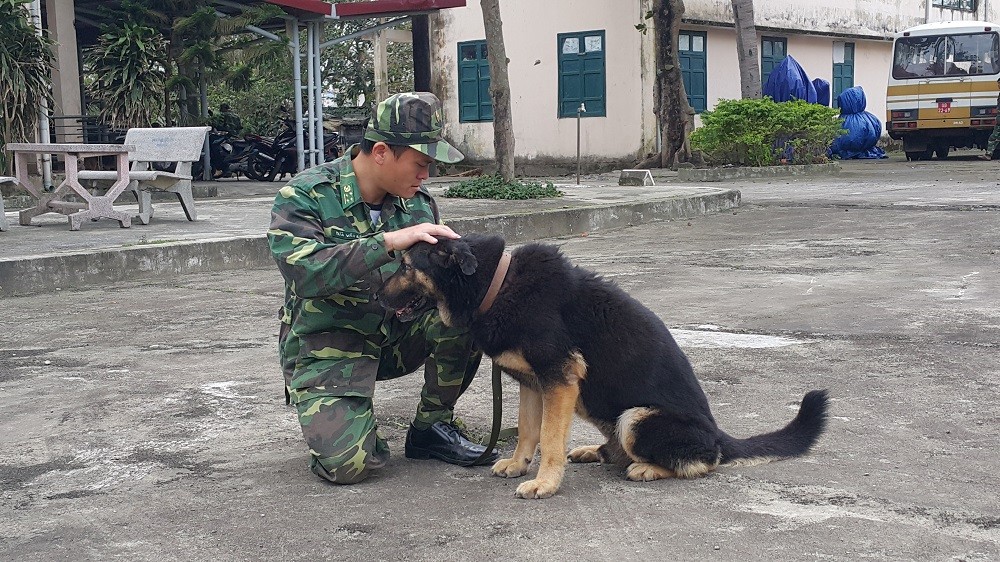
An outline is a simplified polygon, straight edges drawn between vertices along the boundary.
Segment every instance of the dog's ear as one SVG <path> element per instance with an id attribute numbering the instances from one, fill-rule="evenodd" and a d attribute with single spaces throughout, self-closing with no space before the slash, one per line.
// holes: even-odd
<path id="1" fill-rule="evenodd" d="M 463 274 L 467 275 L 471 275 L 477 270 L 478 262 L 467 243 L 462 243 L 455 246 L 452 258 L 459 266 Z"/>
<path id="2" fill-rule="evenodd" d="M 439 241 L 438 246 L 431 253 L 431 259 L 434 264 L 443 268 L 450 268 L 457 265 L 464 275 L 472 275 L 476 270 L 478 263 L 467 243 L 460 241 L 452 241 Z"/>

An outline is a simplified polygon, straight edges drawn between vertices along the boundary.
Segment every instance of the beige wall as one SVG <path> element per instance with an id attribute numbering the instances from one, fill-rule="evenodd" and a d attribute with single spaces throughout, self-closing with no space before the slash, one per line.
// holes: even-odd
<path id="1" fill-rule="evenodd" d="M 641 19 L 640 2 L 610 2 L 598 0 L 580 0 L 573 3 L 511 0 L 500 3 L 509 68 L 516 155 L 523 158 L 562 159 L 576 154 L 576 118 L 557 118 L 558 82 L 557 33 L 599 30 L 605 31 L 607 117 L 582 118 L 581 123 L 581 145 L 583 154 L 612 159 L 635 158 L 653 144 L 655 126 L 652 114 L 652 77 L 644 76 L 643 51 L 649 49 L 651 34 L 641 35 L 634 27 Z M 433 89 L 442 98 L 447 116 L 446 134 L 473 158 L 493 158 L 493 123 L 460 123 L 458 113 L 457 42 L 485 39 L 479 2 L 469 2 L 467 7 L 442 11 L 432 22 L 432 59 Z"/>
<path id="2" fill-rule="evenodd" d="M 654 73 L 652 33 L 640 34 L 634 28 L 651 4 L 651 0 L 618 1 L 594 0 L 561 1 L 505 0 L 501 6 L 511 85 L 517 157 L 567 161 L 576 155 L 576 119 L 557 118 L 558 78 L 557 33 L 604 29 L 606 37 L 607 116 L 582 119 L 582 153 L 590 158 L 621 159 L 637 158 L 656 149 L 656 124 L 652 109 Z M 924 22 L 923 0 L 860 0 L 834 5 L 796 0 L 755 0 L 755 17 L 759 35 L 788 37 L 788 52 L 802 65 L 810 78 L 823 78 L 832 83 L 833 43 L 837 40 L 855 42 L 854 83 L 866 90 L 867 110 L 882 120 L 885 114 L 885 90 L 891 55 L 891 37 L 896 31 Z M 479 2 L 469 2 L 466 8 L 444 10 L 432 20 L 433 89 L 444 101 L 448 122 L 446 133 L 473 159 L 493 158 L 493 123 L 460 123 L 458 119 L 457 78 L 457 42 L 485 39 Z M 683 29 L 707 32 L 708 107 L 714 107 L 720 99 L 740 98 L 739 72 L 730 0 L 687 0 Z M 990 2 L 979 1 L 979 14 L 932 9 L 931 20 L 984 18 Z"/>
<path id="3" fill-rule="evenodd" d="M 838 41 L 855 42 L 854 84 L 864 89 L 867 101 L 867 110 L 883 120 L 885 113 L 885 91 L 891 56 L 891 43 L 887 41 L 874 41 L 833 37 L 797 35 L 769 32 L 770 36 L 783 36 L 788 38 L 788 53 L 803 67 L 810 79 L 823 78 L 832 84 L 833 60 L 833 42 Z M 733 28 L 716 28 L 701 26 L 684 26 L 681 28 L 707 32 L 708 107 L 714 107 L 720 99 L 735 99 L 740 98 L 739 67 L 736 55 L 736 37 Z"/>
<path id="4" fill-rule="evenodd" d="M 837 33 L 868 37 L 887 37 L 898 31 L 925 22 L 925 0 L 856 0 L 844 2 L 821 2 L 814 0 L 754 0 L 755 23 L 759 28 L 793 30 L 804 32 Z M 705 22 L 732 23 L 731 0 L 685 0 L 685 18 Z M 976 12 L 965 12 L 931 7 L 930 21 L 990 19 L 997 16 L 997 9 L 991 6 L 997 1 L 978 0 Z"/>

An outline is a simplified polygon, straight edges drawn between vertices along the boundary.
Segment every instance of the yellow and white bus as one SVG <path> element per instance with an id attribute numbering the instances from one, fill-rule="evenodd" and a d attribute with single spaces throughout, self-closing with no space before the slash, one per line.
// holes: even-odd
<path id="1" fill-rule="evenodd" d="M 929 159 L 936 154 L 938 158 L 946 158 L 951 148 L 984 148 L 997 119 L 998 87 L 997 80 L 1000 76 L 1000 25 L 988 22 L 963 21 L 925 24 L 902 31 L 894 37 L 893 62 L 888 82 L 886 130 L 892 138 L 903 141 L 903 148 L 909 160 Z"/>

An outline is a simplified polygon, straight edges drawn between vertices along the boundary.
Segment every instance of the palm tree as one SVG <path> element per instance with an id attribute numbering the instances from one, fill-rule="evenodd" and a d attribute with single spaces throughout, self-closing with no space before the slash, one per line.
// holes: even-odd
<path id="1" fill-rule="evenodd" d="M 653 20 L 656 77 L 654 89 L 654 109 L 661 133 L 661 150 L 639 163 L 638 168 L 673 167 L 676 162 L 688 162 L 692 155 L 687 139 L 694 125 L 694 111 L 688 102 L 678 55 L 678 42 L 679 30 L 685 8 L 683 0 L 657 0 L 645 18 Z M 636 28 L 643 32 L 649 28 L 644 24 L 638 24 Z"/>
<path id="2" fill-rule="evenodd" d="M 508 61 L 506 57 L 499 6 L 499 0 L 481 0 L 487 47 L 487 53 L 490 71 L 490 93 L 493 106 L 494 122 L 494 140 L 495 156 L 498 166 L 498 175 L 506 182 L 514 182 L 514 163 L 515 143 L 512 124 L 510 87 L 508 73 Z"/>
<path id="3" fill-rule="evenodd" d="M 758 42 L 754 19 L 753 0 L 732 0 L 732 5 L 737 36 L 737 46 L 740 71 L 742 99 L 760 98 L 762 91 L 758 58 Z"/>
<path id="4" fill-rule="evenodd" d="M 132 0 L 127 2 L 112 4 L 105 8 L 106 17 L 112 21 L 132 22 L 155 30 L 165 39 L 165 48 L 158 60 L 164 72 L 163 107 L 163 123 L 186 125 L 199 121 L 207 110 L 203 105 L 206 80 L 210 77 L 227 81 L 233 86 L 247 85 L 247 66 L 264 65 L 275 59 L 275 49 L 281 49 L 285 45 L 263 40 L 241 41 L 237 36 L 249 25 L 257 25 L 282 13 L 279 7 L 267 4 L 246 7 L 234 17 L 221 17 L 208 0 Z M 176 120 L 172 110 L 177 109 Z"/>
<path id="5" fill-rule="evenodd" d="M 163 58 L 166 50 L 166 42 L 162 35 L 155 29 L 132 22 L 127 22 L 119 27 L 105 27 L 96 44 L 84 52 L 84 65 L 88 98 L 97 105 L 102 122 L 115 128 L 148 127 L 163 116 L 163 99 L 161 95 L 165 84 L 165 71 Z"/>
<path id="6" fill-rule="evenodd" d="M 51 43 L 46 37 L 39 35 L 28 19 L 28 13 L 25 6 L 30 0 L 0 0 L 0 56 L 0 98 L 3 102 L 0 106 L 0 170 L 7 170 L 5 145 L 13 141 L 23 142 L 33 140 L 33 131 L 37 124 L 40 108 L 51 105 L 50 74 L 53 58 L 50 47 Z"/>

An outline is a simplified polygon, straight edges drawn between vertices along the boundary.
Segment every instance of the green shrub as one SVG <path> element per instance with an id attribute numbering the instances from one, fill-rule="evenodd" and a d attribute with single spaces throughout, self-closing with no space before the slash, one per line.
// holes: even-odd
<path id="1" fill-rule="evenodd" d="M 444 196 L 452 198 L 487 199 L 521 200 L 554 197 L 559 197 L 564 194 L 555 188 L 551 182 L 547 182 L 543 185 L 539 182 L 523 182 L 515 180 L 511 182 L 506 182 L 498 175 L 487 175 L 464 181 L 445 190 Z"/>
<path id="2" fill-rule="evenodd" d="M 720 100 L 715 109 L 701 114 L 702 126 L 691 134 L 691 144 L 694 149 L 703 151 L 708 162 L 715 165 L 769 166 L 778 164 L 783 161 L 799 163 L 818 163 L 827 161 L 827 151 L 834 139 L 845 133 L 838 110 L 817 104 L 796 100 L 778 103 L 767 97 L 760 99 Z"/>

